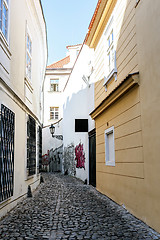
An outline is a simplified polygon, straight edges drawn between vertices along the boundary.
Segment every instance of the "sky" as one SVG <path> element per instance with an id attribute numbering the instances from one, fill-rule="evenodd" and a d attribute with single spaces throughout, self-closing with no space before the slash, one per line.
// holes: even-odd
<path id="1" fill-rule="evenodd" d="M 88 31 L 88 27 L 90 23 L 92 17 L 97 4 L 98 0 L 41 0 L 42 2 L 43 10 L 46 22 L 47 28 L 48 50 L 48 65 L 52 64 L 52 63 L 60 60 L 65 57 L 67 51 L 66 46 L 79 44 L 83 43 L 83 42 Z"/>

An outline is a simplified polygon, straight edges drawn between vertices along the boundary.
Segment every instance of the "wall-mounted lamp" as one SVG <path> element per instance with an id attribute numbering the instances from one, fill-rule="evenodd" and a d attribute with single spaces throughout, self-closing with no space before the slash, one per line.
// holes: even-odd
<path id="1" fill-rule="evenodd" d="M 53 138 L 55 137 L 56 138 L 60 140 L 63 140 L 63 136 L 61 135 L 54 135 L 55 132 L 55 128 L 53 124 L 51 124 L 50 128 L 49 126 L 50 132 Z"/>

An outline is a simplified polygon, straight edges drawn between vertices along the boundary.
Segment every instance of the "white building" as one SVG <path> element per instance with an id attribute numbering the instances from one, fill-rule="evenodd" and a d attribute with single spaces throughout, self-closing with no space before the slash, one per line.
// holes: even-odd
<path id="1" fill-rule="evenodd" d="M 36 0 L 16 0 L 12 1 L 8 0 L 0 0 L 0 217 L 6 214 L 11 208 L 15 206 L 20 199 L 26 196 L 29 184 L 32 190 L 36 188 L 39 183 L 39 161 L 41 161 L 41 121 L 41 97 L 42 83 L 44 79 L 47 55 L 46 27 L 42 9 L 41 2 Z"/>
<path id="2" fill-rule="evenodd" d="M 89 149 L 93 148 L 92 141 L 92 136 L 95 141 L 95 134 L 94 129 L 95 127 L 94 122 L 88 114 L 94 109 L 94 72 L 93 67 L 94 55 L 94 51 L 84 44 L 83 45 L 76 61 L 70 76 L 64 90 L 63 122 L 63 133 L 64 155 L 64 172 L 74 175 L 84 181 L 86 180 L 91 184 L 95 185 L 95 166 L 95 161 L 93 164 L 93 159 L 91 154 L 94 154 L 94 162 L 95 160 L 95 152 L 90 150 L 90 157 L 89 155 Z M 91 168 L 94 168 L 94 175 Z M 91 160 L 89 161 L 89 156 Z"/>
<path id="3" fill-rule="evenodd" d="M 67 51 L 67 56 L 59 61 L 47 66 L 45 77 L 45 80 L 43 88 L 43 99 L 44 103 L 43 116 L 43 149 L 42 151 L 45 156 L 54 151 L 57 149 L 61 148 L 63 144 L 62 140 L 56 138 L 52 138 L 49 127 L 53 124 L 54 124 L 55 128 L 55 135 L 63 135 L 62 125 L 63 111 L 64 96 L 63 91 L 67 82 L 69 76 L 72 70 L 73 65 L 76 59 L 80 49 L 82 45 L 78 44 L 79 45 L 67 46 L 68 52 Z M 62 170 L 62 166 L 60 166 L 60 170 Z M 57 167 L 56 169 L 53 170 L 57 170 Z"/>

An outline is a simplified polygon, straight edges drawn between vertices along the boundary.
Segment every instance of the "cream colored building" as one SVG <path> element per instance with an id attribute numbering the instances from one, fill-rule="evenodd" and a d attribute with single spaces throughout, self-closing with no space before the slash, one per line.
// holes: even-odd
<path id="1" fill-rule="evenodd" d="M 160 115 L 160 84 L 159 82 L 160 74 L 158 65 L 160 61 L 160 51 L 159 47 L 160 37 L 160 17 L 159 13 L 160 5 L 160 1 L 140 0 L 99 0 L 95 12 L 91 21 L 86 39 L 86 44 L 95 50 L 95 108 L 91 115 L 95 121 L 96 127 L 96 173 L 97 181 L 96 185 L 98 190 L 123 206 L 136 216 L 158 231 L 160 231 L 160 191 L 159 187 L 160 177 L 160 163 L 159 159 L 160 153 L 160 123 L 159 119 Z"/>
<path id="2" fill-rule="evenodd" d="M 44 79 L 47 55 L 46 27 L 42 9 L 41 2 L 36 0 L 23 0 L 19 1 L 1 0 L 0 3 L 0 188 L 0 217 L 6 214 L 6 212 L 16 205 L 19 200 L 26 196 L 29 184 L 33 191 L 39 183 L 39 166 L 41 159 L 41 137 L 42 133 L 41 126 L 42 119 L 41 115 L 42 101 L 41 97 L 42 84 Z"/>

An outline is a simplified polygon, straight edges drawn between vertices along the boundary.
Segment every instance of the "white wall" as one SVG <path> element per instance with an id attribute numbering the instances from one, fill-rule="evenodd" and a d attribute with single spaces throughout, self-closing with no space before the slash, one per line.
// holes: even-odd
<path id="1" fill-rule="evenodd" d="M 47 69 L 46 72 L 45 80 L 44 85 L 44 93 L 43 91 L 44 96 L 44 100 L 43 121 L 43 128 L 42 135 L 43 139 L 42 150 L 42 155 L 47 154 L 48 150 L 52 149 L 53 148 L 54 149 L 62 145 L 62 141 L 55 138 L 52 138 L 49 128 L 51 124 L 54 124 L 55 128 L 55 134 L 63 135 L 62 129 L 62 125 L 61 120 L 59 123 L 59 120 L 63 118 L 63 89 L 67 81 L 69 75 L 71 71 L 71 69 L 54 69 L 56 70 Z M 50 79 L 59 79 L 59 92 L 56 92 L 50 91 Z M 50 119 L 50 107 L 59 107 L 59 119 L 57 120 Z"/>
<path id="2" fill-rule="evenodd" d="M 63 111 L 64 95 L 63 91 L 66 84 L 69 76 L 72 70 L 73 65 L 77 57 L 77 51 L 81 49 L 81 44 L 78 45 L 72 46 L 67 47 L 68 49 L 67 55 L 70 56 L 70 62 L 67 64 L 62 67 L 64 68 L 57 68 L 53 69 L 47 68 L 46 71 L 44 85 L 43 92 L 44 96 L 43 97 L 44 101 L 43 120 L 43 149 L 43 155 L 47 153 L 47 151 L 51 149 L 52 148 L 54 149 L 62 145 L 62 141 L 55 138 L 52 138 L 49 130 L 49 126 L 54 123 L 55 129 L 55 134 L 63 135 L 62 124 L 62 122 L 56 123 L 59 121 L 57 120 L 50 120 L 50 107 L 59 107 L 59 120 L 63 118 Z M 50 79 L 59 79 L 59 92 L 56 92 L 50 91 Z"/>
<path id="3" fill-rule="evenodd" d="M 88 155 L 89 155 L 88 150 L 89 146 L 88 145 L 88 132 L 83 133 L 79 133 L 75 132 L 75 119 L 88 119 L 89 129 L 88 131 L 94 129 L 94 122 L 88 114 L 94 109 L 94 73 L 90 74 L 94 59 L 93 58 L 93 50 L 88 48 L 86 45 L 83 45 L 82 49 L 71 74 L 67 85 L 64 92 L 63 123 L 64 148 L 73 143 L 75 147 L 81 143 L 83 145 L 85 156 L 85 169 L 76 168 L 76 176 L 81 179 L 84 180 L 89 178 L 88 175 L 89 160 Z M 91 84 L 88 87 L 82 78 L 84 74 L 87 78 L 91 74 L 89 83 Z"/>
<path id="4" fill-rule="evenodd" d="M 59 71 L 60 72 L 56 74 L 53 74 L 54 70 L 53 71 L 48 69 L 47 72 L 48 73 L 45 77 L 44 88 L 44 117 L 43 124 L 44 126 L 49 125 L 54 122 L 53 120 L 50 120 L 50 107 L 59 107 L 60 112 L 59 113 L 59 118 L 60 120 L 63 116 L 63 91 L 62 93 L 65 84 L 68 78 L 69 74 L 63 75 L 63 72 Z M 50 79 L 59 79 L 59 92 L 56 92 L 50 91 Z M 56 120 L 55 120 L 56 123 L 58 121 Z M 70 74 L 70 71 L 69 72 Z"/>

